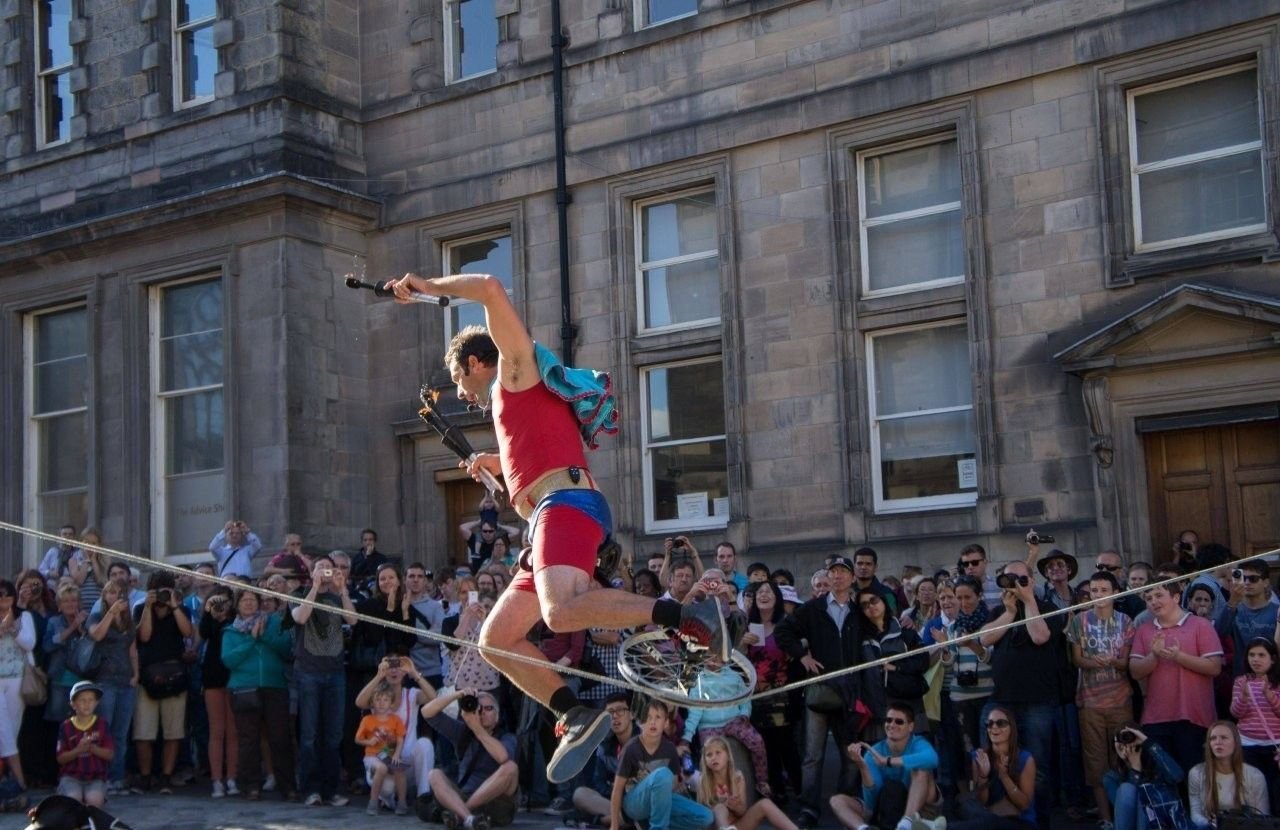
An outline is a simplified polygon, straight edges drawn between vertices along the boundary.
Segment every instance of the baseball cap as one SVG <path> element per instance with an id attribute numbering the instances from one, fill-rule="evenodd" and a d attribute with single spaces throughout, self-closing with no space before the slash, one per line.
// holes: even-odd
<path id="1" fill-rule="evenodd" d="M 77 695 L 83 692 L 89 691 L 95 693 L 100 700 L 103 695 L 103 691 L 101 687 L 92 681 L 82 680 L 72 686 L 69 696 L 69 700 L 74 701 Z"/>
<path id="2" fill-rule="evenodd" d="M 826 562 L 826 568 L 829 570 L 834 567 L 844 567 L 852 573 L 854 569 L 853 563 L 848 557 L 837 555 L 828 558 Z"/>

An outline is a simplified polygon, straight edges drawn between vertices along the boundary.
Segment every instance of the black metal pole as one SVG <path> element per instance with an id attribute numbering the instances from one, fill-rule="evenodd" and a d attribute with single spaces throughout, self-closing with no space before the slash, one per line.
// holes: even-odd
<path id="1" fill-rule="evenodd" d="M 577 329 L 572 320 L 571 295 L 569 273 L 568 204 L 572 201 L 567 187 L 563 74 L 563 50 L 566 42 L 562 32 L 560 0 L 551 0 L 552 26 L 552 69 L 556 178 L 556 200 L 557 208 L 561 309 L 561 358 L 566 365 L 571 365 Z"/>

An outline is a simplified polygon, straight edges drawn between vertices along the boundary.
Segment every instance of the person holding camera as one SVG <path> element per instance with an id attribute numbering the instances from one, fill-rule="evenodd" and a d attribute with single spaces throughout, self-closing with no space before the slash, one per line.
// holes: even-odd
<path id="1" fill-rule="evenodd" d="M 466 689 L 438 696 L 424 705 L 420 711 L 429 726 L 452 745 L 459 759 L 457 780 L 452 780 L 439 768 L 430 771 L 429 784 L 442 813 L 442 821 L 447 829 L 487 830 L 492 826 L 505 826 L 513 822 L 517 807 L 518 773 L 515 738 L 510 732 L 499 732 L 500 716 L 497 698 L 488 692 Z M 455 703 L 457 707 L 457 717 L 452 716 L 445 711 Z"/>
<path id="2" fill-rule="evenodd" d="M 337 793 L 341 759 L 339 753 L 344 725 L 346 678 L 344 663 L 343 624 L 354 625 L 357 621 L 344 570 L 336 568 L 333 559 L 325 555 L 315 561 L 310 585 L 303 598 L 335 610 L 319 610 L 308 604 L 292 604 L 284 619 L 284 629 L 298 627 L 294 640 L 294 680 L 298 689 L 299 723 L 298 750 L 299 781 L 308 792 L 305 802 L 310 807 L 326 802 L 332 806 L 345 806 L 349 799 Z"/>
<path id="3" fill-rule="evenodd" d="M 189 669 L 184 660 L 186 649 L 185 638 L 193 638 L 196 632 L 182 607 L 172 573 L 158 570 L 149 576 L 145 601 L 135 612 L 140 680 L 133 726 L 133 731 L 142 793 L 148 791 L 152 783 L 154 741 L 163 733 L 163 738 L 159 792 L 165 795 L 172 792 L 171 777 L 175 769 L 180 745 L 186 730 L 187 692 L 190 684 Z"/>
<path id="4" fill-rule="evenodd" d="M 200 662 L 204 700 L 208 719 L 208 756 L 213 798 L 238 795 L 237 777 L 239 752 L 236 722 L 232 711 L 228 684 L 230 673 L 222 658 L 223 634 L 234 618 L 231 590 L 219 584 L 205 600 L 198 629 L 201 641 L 205 644 Z"/>
<path id="5" fill-rule="evenodd" d="M 262 548 L 261 540 L 249 529 L 246 523 L 240 520 L 231 520 L 226 523 L 210 542 L 209 550 L 214 555 L 217 575 L 223 577 L 252 576 L 252 560 Z"/>
<path id="6" fill-rule="evenodd" d="M 947 717 L 943 718 L 943 733 L 961 748 L 966 735 L 972 746 L 980 746 L 982 734 L 982 712 L 995 687 L 991 663 L 992 652 L 977 637 L 959 642 L 951 642 L 978 632 L 989 622 L 989 609 L 984 600 L 983 585 L 976 576 L 967 575 L 956 578 L 952 584 L 956 605 L 956 618 L 948 625 L 941 624 L 929 630 L 932 642 L 945 645 L 940 658 L 947 670 L 947 696 L 959 728 L 948 732 Z"/>
<path id="7" fill-rule="evenodd" d="M 435 749 L 429 737 L 419 736 L 417 713 L 436 696 L 436 689 L 418 670 L 415 663 L 407 656 L 393 653 L 383 658 L 379 663 L 376 675 L 355 696 L 355 706 L 362 710 L 372 708 L 374 692 L 385 683 L 397 692 L 392 709 L 405 725 L 405 733 L 401 752 L 397 761 L 412 771 L 418 800 L 431 794 L 429 774 L 435 765 Z M 386 784 L 383 793 L 371 791 L 371 800 L 380 797 L 387 801 Z M 406 678 L 411 685 L 405 686 Z"/>
<path id="8" fill-rule="evenodd" d="M 1183 768 L 1155 741 L 1131 722 L 1119 730 L 1113 738 L 1116 760 L 1115 767 L 1104 776 L 1104 786 L 1112 805 L 1115 830 L 1144 830 L 1149 827 L 1164 830 L 1191 830 L 1185 807 L 1178 794 L 1178 787 L 1184 777 Z"/>
<path id="9" fill-rule="evenodd" d="M 1052 757 L 1055 722 L 1064 691 L 1062 682 L 1068 671 L 1066 646 L 1063 634 L 1066 620 L 1063 616 L 1044 617 L 1054 608 L 1037 598 L 1030 568 L 1026 562 L 1017 561 L 1007 564 L 997 580 L 1002 590 L 1002 612 L 984 628 L 980 641 L 983 646 L 992 649 L 991 663 L 994 688 L 985 717 L 989 717 L 991 703 L 999 704 L 1015 719 L 1023 744 L 1037 760 L 1035 796 L 1037 817 L 1042 826 L 1047 826 L 1050 792 L 1048 759 Z M 1016 622 L 1026 623 L 1010 628 L 1000 628 Z"/>

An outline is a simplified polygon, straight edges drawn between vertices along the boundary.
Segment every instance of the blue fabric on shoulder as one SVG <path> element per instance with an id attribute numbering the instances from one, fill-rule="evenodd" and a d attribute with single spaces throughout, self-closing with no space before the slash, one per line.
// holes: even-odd
<path id="1" fill-rule="evenodd" d="M 547 388 L 571 405 L 578 420 L 581 437 L 589 450 L 598 449 L 598 433 L 614 434 L 618 431 L 616 403 L 609 374 L 595 370 L 566 367 L 550 349 L 539 343 L 535 343 L 535 353 L 539 373 Z"/>

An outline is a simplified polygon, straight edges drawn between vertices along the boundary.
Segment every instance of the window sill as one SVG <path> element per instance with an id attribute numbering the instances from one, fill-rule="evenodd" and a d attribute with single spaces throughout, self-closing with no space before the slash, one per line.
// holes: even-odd
<path id="1" fill-rule="evenodd" d="M 1233 262 L 1254 261 L 1268 262 L 1280 259 L 1280 241 L 1273 230 L 1244 237 L 1141 253 L 1133 252 L 1113 257 L 1113 265 L 1109 286 L 1116 287 L 1132 285 L 1136 280 L 1151 276 L 1167 276 L 1170 272 L 1189 270 Z"/>

